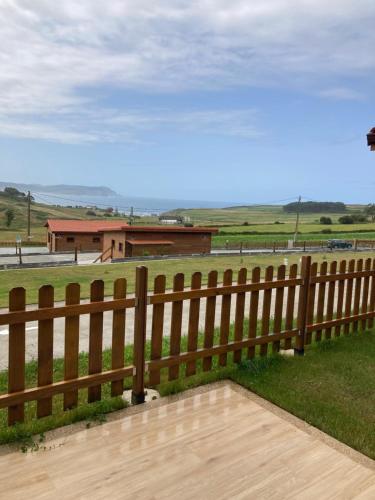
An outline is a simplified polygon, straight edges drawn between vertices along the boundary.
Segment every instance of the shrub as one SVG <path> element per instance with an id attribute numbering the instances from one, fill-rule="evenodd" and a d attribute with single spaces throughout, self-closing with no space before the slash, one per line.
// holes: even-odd
<path id="1" fill-rule="evenodd" d="M 323 234 L 331 234 L 332 232 L 333 231 L 329 228 L 325 229 L 324 229 L 320 232 Z"/>
<path id="2" fill-rule="evenodd" d="M 10 227 L 15 217 L 15 211 L 9 208 L 5 211 L 6 222 L 5 222 L 7 227 Z"/>
<path id="3" fill-rule="evenodd" d="M 338 221 L 341 224 L 354 224 L 354 220 L 352 216 L 348 215 L 347 215 L 339 218 Z"/>
<path id="4" fill-rule="evenodd" d="M 87 216 L 96 216 L 96 212 L 92 210 L 87 210 L 86 213 Z"/>
<path id="5" fill-rule="evenodd" d="M 194 224 L 192 223 L 187 223 L 189 222 L 185 223 L 184 222 L 184 227 L 194 227 Z"/>
<path id="6" fill-rule="evenodd" d="M 320 224 L 327 225 L 331 225 L 332 223 L 332 219 L 330 217 L 322 216 L 320 219 Z"/>
<path id="7" fill-rule="evenodd" d="M 248 226 L 249 224 L 247 221 L 243 222 L 242 226 L 243 225 L 244 226 Z"/>

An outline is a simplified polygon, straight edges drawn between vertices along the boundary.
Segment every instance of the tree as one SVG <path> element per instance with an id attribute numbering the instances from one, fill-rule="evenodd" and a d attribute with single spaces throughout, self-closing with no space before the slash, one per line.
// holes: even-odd
<path id="1" fill-rule="evenodd" d="M 347 215 L 339 218 L 338 221 L 341 224 L 353 224 L 354 222 L 353 216 Z"/>
<path id="2" fill-rule="evenodd" d="M 15 217 L 15 213 L 13 209 L 8 208 L 5 212 L 6 222 L 6 226 L 9 227 L 10 227 Z"/>
<path id="3" fill-rule="evenodd" d="M 364 212 L 366 216 L 370 216 L 373 223 L 375 220 L 375 204 L 369 204 L 365 207 Z"/>
<path id="4" fill-rule="evenodd" d="M 331 225 L 332 223 L 332 219 L 330 217 L 322 216 L 320 219 L 320 224 L 327 225 Z"/>

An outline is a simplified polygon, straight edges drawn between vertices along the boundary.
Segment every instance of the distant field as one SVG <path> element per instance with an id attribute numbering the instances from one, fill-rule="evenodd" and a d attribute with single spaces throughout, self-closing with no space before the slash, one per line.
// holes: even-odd
<path id="1" fill-rule="evenodd" d="M 270 206 L 261 206 L 239 207 L 219 209 L 180 209 L 170 212 L 174 214 L 189 217 L 194 224 L 201 225 L 207 224 L 211 225 L 215 224 L 220 225 L 240 225 L 246 222 L 249 224 L 274 224 L 276 221 L 288 223 L 294 225 L 296 217 L 295 213 L 288 213 L 284 212 L 282 206 L 268 205 Z M 350 205 L 345 213 L 326 213 L 301 214 L 300 219 L 301 224 L 308 224 L 319 223 L 320 216 L 329 216 L 335 224 L 340 216 L 355 213 L 361 213 L 364 207 L 356 205 Z"/>
<path id="2" fill-rule="evenodd" d="M 212 244 L 213 248 L 224 248 L 227 242 L 230 244 L 251 243 L 260 243 L 264 242 L 271 243 L 275 241 L 286 241 L 293 238 L 293 234 L 287 234 L 271 235 L 273 234 L 254 235 L 240 234 L 232 235 L 221 234 L 213 237 Z M 299 235 L 297 241 L 303 242 L 313 240 L 313 241 L 322 240 L 335 239 L 350 240 L 359 239 L 368 240 L 375 239 L 375 232 L 357 233 L 352 233 L 311 234 L 307 233 Z"/>

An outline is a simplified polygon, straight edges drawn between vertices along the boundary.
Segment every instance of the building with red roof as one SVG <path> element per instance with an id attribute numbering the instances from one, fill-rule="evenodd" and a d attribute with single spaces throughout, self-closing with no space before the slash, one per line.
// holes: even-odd
<path id="1" fill-rule="evenodd" d="M 72 251 L 76 248 L 81 251 L 102 251 L 103 243 L 103 229 L 109 229 L 118 227 L 119 225 L 125 227 L 126 223 L 121 220 L 106 221 L 100 220 L 79 220 L 57 219 L 48 219 L 45 225 L 47 229 L 47 246 L 51 252 Z"/>
<path id="2" fill-rule="evenodd" d="M 207 254 L 211 252 L 211 246 L 212 234 L 216 234 L 218 230 L 214 228 L 196 227 L 184 227 L 140 226 L 118 225 L 118 228 L 102 228 L 103 238 L 103 251 L 107 253 L 110 249 L 111 258 L 118 259 L 133 257 L 151 255 Z"/>

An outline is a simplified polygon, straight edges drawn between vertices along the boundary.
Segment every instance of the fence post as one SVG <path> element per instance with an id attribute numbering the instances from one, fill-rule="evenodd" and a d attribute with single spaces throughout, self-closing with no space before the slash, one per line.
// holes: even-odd
<path id="1" fill-rule="evenodd" d="M 308 300 L 310 285 L 311 257 L 310 255 L 302 257 L 301 271 L 301 275 L 302 283 L 300 287 L 298 307 L 297 327 L 299 331 L 296 340 L 296 344 L 294 350 L 294 354 L 302 356 L 304 355 L 304 351 L 306 332 L 307 316 Z"/>
<path id="2" fill-rule="evenodd" d="M 132 394 L 131 396 L 132 404 L 139 404 L 144 403 L 145 399 L 144 383 L 145 361 L 146 326 L 147 316 L 147 303 L 148 281 L 148 269 L 144 266 L 137 266 L 136 271 L 135 298 L 136 302 L 134 321 L 134 340 L 133 363 L 135 371 L 133 377 Z"/>
<path id="3" fill-rule="evenodd" d="M 78 261 L 78 250 L 77 246 L 75 246 L 74 257 L 74 262 L 77 263 Z"/>

